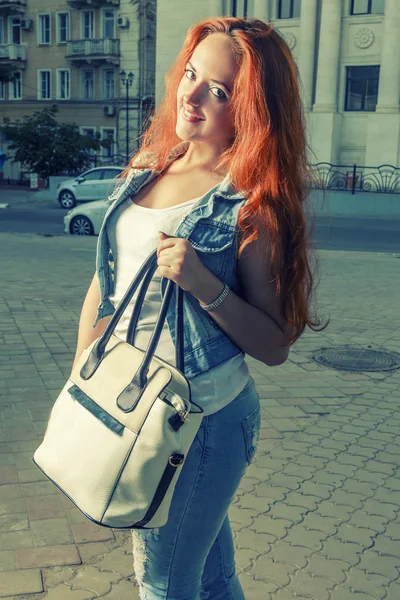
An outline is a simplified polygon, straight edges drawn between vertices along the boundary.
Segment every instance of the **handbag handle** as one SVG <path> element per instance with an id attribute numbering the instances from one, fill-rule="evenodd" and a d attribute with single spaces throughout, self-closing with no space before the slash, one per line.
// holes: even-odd
<path id="1" fill-rule="evenodd" d="M 176 366 L 184 374 L 184 348 L 183 325 L 183 289 L 178 285 L 175 286 L 176 298 L 176 314 L 175 333 L 176 341 L 175 346 Z M 129 324 L 126 339 L 127 343 L 133 346 L 139 318 L 142 308 L 145 296 L 154 274 L 154 271 L 150 268 L 144 277 L 135 303 L 134 308 Z"/>
<path id="2" fill-rule="evenodd" d="M 183 290 L 171 280 L 168 280 L 161 306 L 151 338 L 140 365 L 130 384 L 122 391 L 117 401 L 118 406 L 126 412 L 133 410 L 140 398 L 146 386 L 148 371 L 160 338 L 173 292 L 176 287 L 176 360 L 177 368 L 183 372 Z M 129 327 L 130 334 L 134 337 L 139 314 L 150 282 L 157 268 L 157 249 L 147 257 L 116 309 L 101 337 L 97 340 L 80 372 L 80 376 L 85 380 L 89 379 L 97 369 L 103 359 L 106 346 L 117 324 L 141 282 L 143 282 L 138 295 L 140 302 L 136 302 L 134 314 L 132 317 L 134 328 Z"/>

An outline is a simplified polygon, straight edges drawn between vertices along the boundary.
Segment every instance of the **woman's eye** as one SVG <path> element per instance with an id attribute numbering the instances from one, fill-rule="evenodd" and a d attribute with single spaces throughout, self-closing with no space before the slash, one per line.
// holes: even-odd
<path id="1" fill-rule="evenodd" d="M 227 98 L 226 94 L 224 93 L 222 89 L 214 87 L 210 88 L 214 96 L 221 100 L 226 100 Z M 196 77 L 195 72 L 190 69 L 185 69 L 185 76 L 190 80 L 194 81 Z"/>
<path id="2" fill-rule="evenodd" d="M 227 97 L 225 93 L 219 88 L 212 88 L 210 89 L 215 90 L 216 93 L 215 94 L 213 90 L 213 93 L 217 98 L 222 100 L 227 99 Z"/>

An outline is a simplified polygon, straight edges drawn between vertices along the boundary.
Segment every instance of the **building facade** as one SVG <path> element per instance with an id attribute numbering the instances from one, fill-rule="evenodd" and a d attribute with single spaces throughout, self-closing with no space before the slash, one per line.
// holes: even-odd
<path id="1" fill-rule="evenodd" d="M 126 156 L 138 147 L 137 137 L 147 109 L 154 104 L 155 66 L 155 19 L 146 12 L 147 2 L 128 0 L 57 0 L 49 6 L 39 0 L 0 0 L 0 70 L 11 68 L 16 74 L 11 82 L 0 82 L 0 120 L 7 118 L 14 121 L 52 104 L 57 104 L 59 111 L 57 118 L 61 121 L 78 123 L 82 133 L 99 133 L 102 138 L 112 138 L 111 148 L 104 148 L 96 159 L 98 163 L 114 161 L 124 163 Z M 8 160 L 3 167 L 3 176 L 15 179 L 19 177 L 19 165 Z M 6 140 L 2 140 L 2 149 L 6 151 Z"/>
<path id="2" fill-rule="evenodd" d="M 165 74 L 179 51 L 187 31 L 192 24 L 210 16 L 227 15 L 256 17 L 270 23 L 279 30 L 286 40 L 298 65 L 307 117 L 311 162 L 328 162 L 333 164 L 378 166 L 384 164 L 400 167 L 400 0 L 202 0 L 158 0 L 157 18 L 156 97 L 158 102 L 163 95 Z"/>

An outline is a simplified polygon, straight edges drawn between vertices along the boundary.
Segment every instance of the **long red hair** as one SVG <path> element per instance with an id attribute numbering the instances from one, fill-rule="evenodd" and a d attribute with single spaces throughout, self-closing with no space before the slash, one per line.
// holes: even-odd
<path id="1" fill-rule="evenodd" d="M 205 19 L 191 27 L 178 56 L 166 76 L 166 93 L 144 135 L 139 153 L 130 162 L 131 168 L 150 168 L 161 172 L 166 168 L 173 148 L 182 141 L 175 132 L 177 117 L 177 91 L 188 61 L 197 45 L 211 33 L 224 33 L 230 36 L 239 66 L 231 99 L 235 130 L 234 140 L 221 156 L 216 169 L 229 171 L 233 185 L 248 199 L 240 212 L 238 224 L 241 231 L 239 255 L 248 244 L 258 238 L 261 229 L 268 232 L 268 245 L 266 249 L 285 318 L 292 327 L 293 333 L 290 342 L 294 342 L 308 326 L 315 330 L 319 324 L 310 314 L 310 304 L 313 288 L 313 276 L 308 257 L 306 219 L 303 207 L 308 181 L 304 119 L 296 65 L 287 44 L 272 26 L 259 20 L 227 17 Z"/>

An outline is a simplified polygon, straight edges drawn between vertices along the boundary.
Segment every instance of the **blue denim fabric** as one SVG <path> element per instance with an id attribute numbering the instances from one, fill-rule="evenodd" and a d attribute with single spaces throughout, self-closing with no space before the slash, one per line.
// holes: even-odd
<path id="1" fill-rule="evenodd" d="M 237 223 L 239 211 L 246 201 L 242 194 L 234 192 L 228 177 L 198 200 L 176 229 L 175 236 L 189 240 L 198 254 L 200 259 L 210 271 L 229 286 L 233 292 L 242 295 L 236 269 L 238 228 Z M 185 373 L 187 377 L 191 378 L 211 369 L 232 357 L 242 352 L 218 326 L 208 313 L 201 308 L 199 301 L 190 294 L 185 294 L 184 309 L 184 351 Z M 111 198 L 113 202 L 106 213 L 98 238 L 96 266 L 101 288 L 101 301 L 94 326 L 99 319 L 114 312 L 114 308 L 109 299 L 114 287 L 113 268 L 113 260 L 106 228 L 109 216 L 127 197 L 138 192 L 141 187 L 157 176 L 151 168 L 133 173 Z M 175 343 L 175 303 L 173 298 L 166 318 L 173 342 Z M 165 291 L 167 280 L 161 279 L 161 294 Z"/>
<path id="2" fill-rule="evenodd" d="M 234 548 L 231 530 L 227 514 L 229 506 L 235 495 L 241 479 L 255 454 L 260 430 L 260 404 L 253 380 L 229 405 L 217 412 L 204 418 L 199 431 L 190 449 L 175 489 L 167 524 L 158 530 L 132 530 L 135 573 L 142 600 L 244 600 L 244 595 L 235 571 Z"/>

